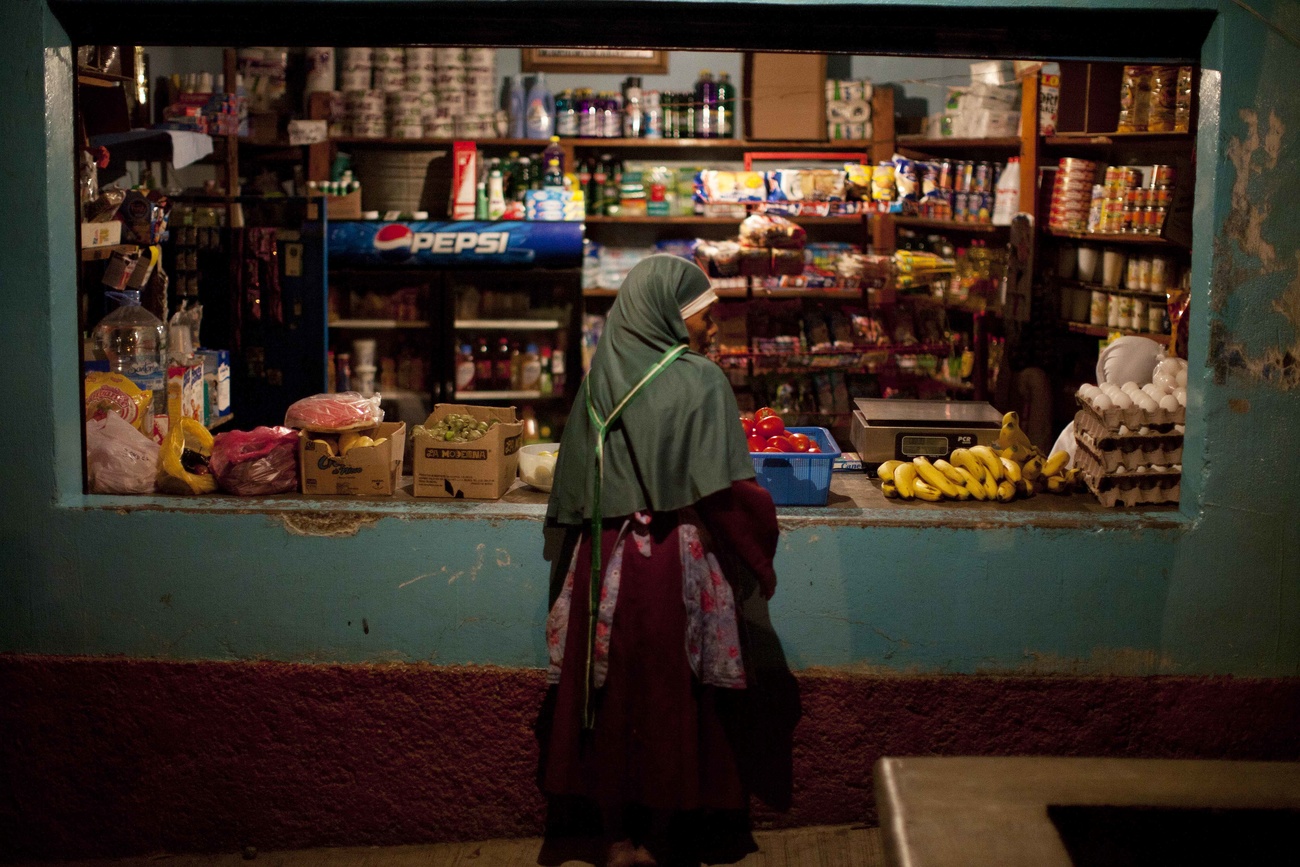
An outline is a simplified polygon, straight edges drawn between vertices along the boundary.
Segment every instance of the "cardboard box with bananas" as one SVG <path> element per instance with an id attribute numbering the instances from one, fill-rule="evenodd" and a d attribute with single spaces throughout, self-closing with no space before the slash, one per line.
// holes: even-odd
<path id="1" fill-rule="evenodd" d="M 389 496 L 395 492 L 402 474 L 406 429 L 405 423 L 381 422 L 372 428 L 336 433 L 301 431 L 299 447 L 301 485 L 303 494 L 362 496 Z"/>
<path id="2" fill-rule="evenodd" d="M 498 499 L 514 484 L 518 466 L 518 452 L 523 443 L 523 424 L 518 420 L 515 408 L 448 404 L 437 404 L 425 423 L 413 430 L 413 494 L 418 497 Z"/>

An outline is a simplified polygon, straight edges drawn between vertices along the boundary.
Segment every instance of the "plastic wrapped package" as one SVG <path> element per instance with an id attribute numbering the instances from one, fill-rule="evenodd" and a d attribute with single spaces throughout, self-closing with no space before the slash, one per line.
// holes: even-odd
<path id="1" fill-rule="evenodd" d="M 369 397 L 364 396 L 357 392 L 350 392 L 318 394 L 300 400 L 291 405 L 286 412 L 284 426 L 311 431 L 335 431 L 359 429 L 378 425 L 385 417 L 380 405 L 382 397 L 377 393 Z"/>
<path id="2" fill-rule="evenodd" d="M 227 493 L 244 496 L 263 496 L 294 491 L 298 488 L 298 432 L 286 427 L 258 427 L 251 431 L 233 431 L 219 434 L 214 438 L 209 466 L 219 488 Z"/>
<path id="3" fill-rule="evenodd" d="M 804 229 L 791 221 L 779 216 L 772 215 L 754 214 L 745 218 L 740 225 L 739 238 L 741 245 L 747 247 L 766 247 L 790 249 L 802 249 L 805 243 L 806 234 Z"/>
<path id="4" fill-rule="evenodd" d="M 190 418 L 181 418 L 178 424 L 172 426 L 162 446 L 158 467 L 157 484 L 159 490 L 169 493 L 186 494 L 204 494 L 216 492 L 217 482 L 211 474 L 209 464 L 214 436 L 200 423 Z"/>
<path id="5" fill-rule="evenodd" d="M 160 446 L 115 412 L 102 417 L 89 420 L 86 425 L 87 465 L 91 492 L 102 494 L 146 494 L 155 491 Z"/>

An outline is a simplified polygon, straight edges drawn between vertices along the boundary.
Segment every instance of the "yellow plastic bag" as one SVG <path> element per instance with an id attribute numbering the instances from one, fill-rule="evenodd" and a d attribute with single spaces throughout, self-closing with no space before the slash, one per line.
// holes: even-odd
<path id="1" fill-rule="evenodd" d="M 163 444 L 159 461 L 158 487 L 162 492 L 180 494 L 204 494 L 216 492 L 217 479 L 208 471 L 208 462 L 212 453 L 213 436 L 200 422 L 187 418 L 181 418 L 178 424 L 172 426 Z"/>
<path id="2" fill-rule="evenodd" d="M 151 418 L 148 412 L 152 399 L 153 391 L 146 389 L 142 390 L 123 374 L 108 372 L 92 372 L 86 374 L 84 384 L 86 415 L 87 420 L 103 419 L 107 413 L 117 414 L 147 436 L 152 434 Z"/>

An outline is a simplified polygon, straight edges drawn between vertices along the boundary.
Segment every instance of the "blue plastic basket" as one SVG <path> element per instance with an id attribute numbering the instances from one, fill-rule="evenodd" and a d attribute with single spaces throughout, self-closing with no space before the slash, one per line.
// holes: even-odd
<path id="1" fill-rule="evenodd" d="M 776 505 L 827 505 L 834 460 L 842 453 L 828 429 L 821 427 L 790 427 L 787 432 L 806 434 L 821 449 L 821 453 L 751 453 L 758 482 L 771 494 Z"/>

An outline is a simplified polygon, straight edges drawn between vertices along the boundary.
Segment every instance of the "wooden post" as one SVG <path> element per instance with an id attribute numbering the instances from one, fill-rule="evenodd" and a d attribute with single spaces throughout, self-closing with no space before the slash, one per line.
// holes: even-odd
<path id="1" fill-rule="evenodd" d="M 1033 215 L 1037 226 L 1038 221 L 1036 213 L 1039 140 L 1038 118 L 1039 114 L 1039 75 L 1036 73 L 1025 78 L 1022 83 L 1022 95 L 1020 137 L 1020 173 L 1019 210 Z"/>

